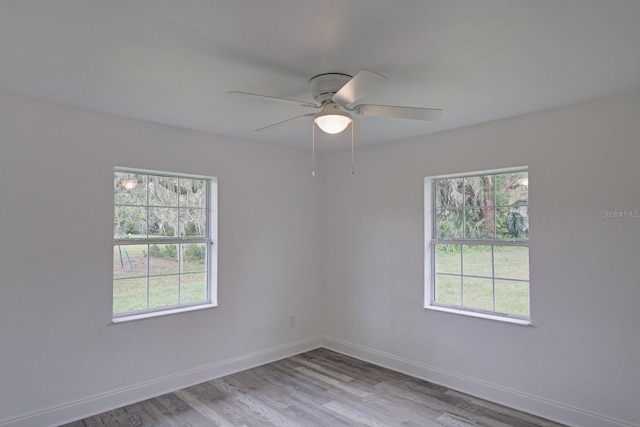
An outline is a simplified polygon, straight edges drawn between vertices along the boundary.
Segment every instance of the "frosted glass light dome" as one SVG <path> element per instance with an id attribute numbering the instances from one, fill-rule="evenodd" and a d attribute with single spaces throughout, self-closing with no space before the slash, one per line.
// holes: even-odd
<path id="1" fill-rule="evenodd" d="M 347 126 L 351 123 L 352 119 L 346 114 L 339 113 L 333 112 L 319 113 L 314 119 L 314 121 L 323 132 L 330 134 L 337 134 L 345 130 Z"/>

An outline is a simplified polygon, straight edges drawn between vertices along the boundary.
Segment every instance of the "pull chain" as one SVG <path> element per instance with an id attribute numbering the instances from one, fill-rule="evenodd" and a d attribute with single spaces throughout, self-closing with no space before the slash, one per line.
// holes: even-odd
<path id="1" fill-rule="evenodd" d="M 315 176 L 315 124 L 316 123 L 312 122 L 312 169 L 311 173 L 314 178 Z M 352 120 L 351 125 L 351 172 L 352 176 L 355 172 L 354 163 L 354 124 Z"/>
<path id="2" fill-rule="evenodd" d="M 312 122 L 312 169 L 311 173 L 314 178 L 315 176 L 315 125 L 313 121 Z"/>
<path id="3" fill-rule="evenodd" d="M 354 122 L 352 119 L 351 124 L 351 173 L 353 176 L 354 172 Z"/>

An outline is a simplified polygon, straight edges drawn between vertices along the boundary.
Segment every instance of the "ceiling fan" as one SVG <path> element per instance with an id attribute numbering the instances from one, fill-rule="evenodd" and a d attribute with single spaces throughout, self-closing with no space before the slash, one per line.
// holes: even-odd
<path id="1" fill-rule="evenodd" d="M 438 119 L 443 113 L 443 109 L 421 108 L 414 107 L 368 104 L 354 104 L 360 99 L 387 80 L 388 78 L 372 71 L 363 70 L 352 76 L 341 73 L 327 73 L 317 75 L 310 79 L 309 84 L 313 98 L 317 103 L 282 98 L 240 91 L 230 91 L 229 94 L 248 96 L 269 101 L 284 103 L 322 110 L 318 112 L 305 114 L 260 128 L 255 131 L 265 131 L 311 117 L 321 130 L 330 134 L 336 134 L 342 132 L 353 120 L 353 115 L 433 121 Z"/>

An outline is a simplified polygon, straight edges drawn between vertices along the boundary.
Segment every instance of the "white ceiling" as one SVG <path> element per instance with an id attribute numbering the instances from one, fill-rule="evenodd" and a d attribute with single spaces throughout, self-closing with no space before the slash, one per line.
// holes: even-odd
<path id="1" fill-rule="evenodd" d="M 363 68 L 388 76 L 390 80 L 360 101 L 366 103 L 444 108 L 444 116 L 437 122 L 357 117 L 363 131 L 356 134 L 356 146 L 391 141 L 546 109 L 640 89 L 640 0 L 398 0 L 8 0 L 0 2 L 0 91 L 113 114 L 261 142 L 311 149 L 311 120 L 257 134 L 254 129 L 316 110 L 226 94 L 230 89 L 311 101 L 307 80 L 320 73 L 339 72 L 353 75 Z M 316 139 L 320 152 L 349 147 L 348 134 Z"/>

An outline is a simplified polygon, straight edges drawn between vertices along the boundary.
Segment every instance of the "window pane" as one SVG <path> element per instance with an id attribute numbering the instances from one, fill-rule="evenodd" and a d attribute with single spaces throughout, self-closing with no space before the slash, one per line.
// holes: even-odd
<path id="1" fill-rule="evenodd" d="M 206 271 L 207 251 L 208 244 L 204 243 L 196 243 L 192 244 L 181 244 L 183 260 L 181 272 L 202 272 Z"/>
<path id="2" fill-rule="evenodd" d="M 463 238 L 463 229 L 464 223 L 461 209 L 440 209 L 436 211 L 436 234 L 438 238 Z"/>
<path id="3" fill-rule="evenodd" d="M 147 224 L 146 213 L 146 208 L 142 207 L 124 206 L 114 206 L 114 238 L 119 238 L 146 237 Z"/>
<path id="4" fill-rule="evenodd" d="M 498 228 L 497 232 L 498 238 L 507 239 L 528 239 L 529 226 L 528 215 L 528 206 L 522 206 L 517 208 L 513 207 L 506 207 L 497 209 L 498 216 L 497 220 Z"/>
<path id="5" fill-rule="evenodd" d="M 463 306 L 473 308 L 489 310 L 493 310 L 493 283 L 492 279 L 483 279 L 468 277 L 463 277 Z"/>
<path id="6" fill-rule="evenodd" d="M 184 179 L 180 179 L 180 184 L 179 205 L 182 207 L 194 207 L 203 209 L 206 208 L 206 204 L 207 190 L 206 181 L 201 179 Z"/>
<path id="7" fill-rule="evenodd" d="M 149 275 L 175 274 L 179 273 L 179 268 L 178 253 L 177 251 L 178 245 L 174 244 L 149 244 Z"/>
<path id="8" fill-rule="evenodd" d="M 145 309 L 147 308 L 147 280 L 146 276 L 141 278 L 131 279 L 118 279 L 113 281 L 113 312 L 117 313 Z"/>
<path id="9" fill-rule="evenodd" d="M 164 306 L 179 304 L 178 291 L 178 275 L 169 275 L 171 276 L 149 277 L 149 308 L 154 308 Z"/>
<path id="10" fill-rule="evenodd" d="M 465 208 L 478 208 L 491 206 L 495 206 L 494 199 L 494 179 L 493 175 L 484 175 L 465 178 Z"/>
<path id="11" fill-rule="evenodd" d="M 153 206 L 178 207 L 178 178 L 174 177 L 167 177 L 150 175 L 148 178 L 149 180 L 149 205 Z"/>
<path id="12" fill-rule="evenodd" d="M 514 173 L 496 175 L 496 202 L 498 206 L 520 206 L 528 204 L 528 172 L 518 172 Z"/>
<path id="13" fill-rule="evenodd" d="M 114 279 L 130 277 L 139 277 L 147 275 L 147 244 L 143 245 L 115 245 L 113 255 L 113 275 Z"/>
<path id="14" fill-rule="evenodd" d="M 189 208 L 189 209 L 180 209 L 180 229 L 182 237 L 204 237 L 206 234 L 206 209 L 201 209 Z"/>
<path id="15" fill-rule="evenodd" d="M 207 301 L 206 288 L 206 273 L 195 273 L 193 274 L 185 274 L 181 275 L 180 296 L 180 303 Z"/>
<path id="16" fill-rule="evenodd" d="M 446 273 L 461 274 L 461 245 L 449 244 L 436 244 L 435 271 L 438 273 Z"/>
<path id="17" fill-rule="evenodd" d="M 453 276 L 436 274 L 435 293 L 435 298 L 436 302 L 445 304 L 458 305 L 462 305 L 462 297 L 461 276 Z"/>
<path id="18" fill-rule="evenodd" d="M 492 277 L 493 275 L 493 270 L 492 247 L 488 245 L 487 246 L 469 245 L 463 245 L 463 275 L 470 275 Z"/>
<path id="19" fill-rule="evenodd" d="M 495 277 L 512 279 L 529 280 L 529 248 L 517 246 L 497 246 L 494 248 L 495 266 Z"/>
<path id="20" fill-rule="evenodd" d="M 494 238 L 494 207 L 489 207 L 481 209 L 465 209 L 465 238 L 471 239 Z"/>
<path id="21" fill-rule="evenodd" d="M 149 207 L 149 223 L 148 227 L 149 231 L 149 237 L 173 237 L 177 236 L 178 226 L 178 208 L 154 207 Z"/>
<path id="22" fill-rule="evenodd" d="M 435 190 L 436 208 L 448 207 L 450 208 L 463 207 L 464 201 L 463 185 L 464 179 L 462 178 L 455 178 L 451 179 L 442 179 L 436 181 Z"/>
<path id="23" fill-rule="evenodd" d="M 147 176 L 134 173 L 114 172 L 114 201 L 116 205 L 127 205 L 146 206 L 146 188 Z"/>
<path id="24" fill-rule="evenodd" d="M 495 280 L 496 304 L 496 311 L 513 314 L 517 314 L 525 316 L 529 316 L 529 282 L 515 282 L 513 281 Z"/>

